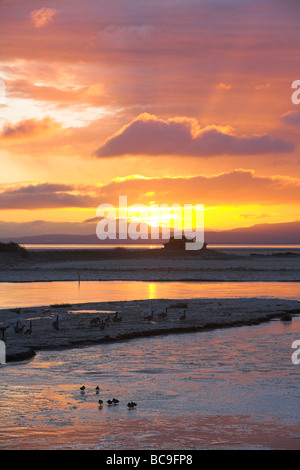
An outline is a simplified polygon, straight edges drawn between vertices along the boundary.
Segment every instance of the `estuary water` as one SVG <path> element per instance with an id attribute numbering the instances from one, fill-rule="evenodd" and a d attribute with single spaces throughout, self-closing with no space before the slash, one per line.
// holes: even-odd
<path id="1" fill-rule="evenodd" d="M 31 361 L 0 366 L 0 408 L 1 412 L 0 433 L 0 448 L 5 449 L 184 449 L 256 449 L 287 448 L 300 449 L 300 420 L 299 393 L 300 365 L 292 364 L 292 342 L 300 338 L 300 319 L 295 316 L 292 322 L 272 321 L 266 324 L 221 330 L 138 339 L 122 343 L 101 345 L 63 351 L 41 351 Z M 106 401 L 113 398 L 119 399 L 119 405 L 109 406 Z M 129 401 L 138 403 L 135 409 L 126 408 Z M 99 408 L 98 399 L 103 399 L 103 406 Z M 82 384 L 87 388 L 84 392 L 79 391 Z M 97 385 L 100 389 L 99 394 L 94 390 Z"/>
<path id="2" fill-rule="evenodd" d="M 55 303 L 78 303 L 156 299 L 221 298 L 230 298 L 269 297 L 296 300 L 300 300 L 300 282 L 294 282 L 178 282 L 116 281 L 84 281 L 80 282 L 72 281 L 56 281 L 52 282 L 4 282 L 0 283 L 0 308 L 10 308 L 32 306 L 47 305 Z"/>

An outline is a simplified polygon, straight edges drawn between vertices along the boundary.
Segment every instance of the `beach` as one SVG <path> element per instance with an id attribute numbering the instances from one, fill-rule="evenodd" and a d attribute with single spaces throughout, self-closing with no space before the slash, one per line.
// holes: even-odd
<path id="1" fill-rule="evenodd" d="M 184 301 L 175 301 L 168 299 L 134 301 L 86 303 L 67 306 L 62 305 L 57 307 L 44 306 L 31 308 L 1 310 L 0 315 L 3 325 L 10 325 L 5 332 L 7 361 L 16 361 L 32 357 L 37 350 L 58 349 L 129 340 L 135 338 L 162 335 L 173 333 L 186 333 L 226 327 L 256 324 L 280 317 L 289 312 L 293 314 L 300 313 L 300 307 L 298 301 L 271 299 L 188 299 Z M 23 333 L 17 334 L 14 327 L 19 319 L 19 326 L 24 325 Z M 145 318 L 143 314 L 145 310 L 153 310 L 153 318 L 149 319 Z M 162 312 L 155 313 L 160 310 L 164 311 L 167 306 L 167 316 L 162 316 Z M 53 322 L 58 318 L 58 329 L 54 329 Z M 32 331 L 26 335 L 26 330 L 31 326 Z"/>
<path id="2" fill-rule="evenodd" d="M 64 250 L 28 250 L 28 256 L 23 258 L 15 254 L 0 253 L 0 282 L 70 281 L 97 281 L 117 280 L 148 281 L 281 281 L 300 281 L 300 249 L 282 248 L 263 250 L 239 249 L 231 251 L 210 249 L 197 252 L 166 252 L 160 249 L 126 249 L 122 248 L 110 249 L 74 249 Z"/>
<path id="3" fill-rule="evenodd" d="M 0 308 L 0 323 L 5 327 L 6 363 L 3 367 L 2 406 L 6 409 L 0 434 L 0 448 L 9 449 L 285 449 L 299 449 L 299 421 L 296 411 L 295 382 L 297 378 L 297 367 L 291 363 L 291 342 L 298 338 L 300 306 L 297 295 L 299 276 L 298 257 L 289 256 L 240 256 L 214 253 L 206 258 L 173 255 L 166 257 L 153 253 L 114 252 L 50 251 L 31 253 L 26 259 L 2 256 L 1 282 L 13 286 L 17 307 L 11 298 L 11 308 Z M 58 284 L 65 290 L 69 281 L 76 285 L 79 292 L 91 284 L 97 298 L 97 281 L 102 285 L 97 301 L 74 302 L 61 295 Z M 44 298 L 49 298 L 49 302 L 26 304 L 20 295 L 22 285 L 41 289 L 46 286 Z M 239 294 L 230 298 L 230 277 L 232 285 L 250 285 L 262 280 L 259 296 Z M 158 296 L 157 281 L 162 286 L 181 283 L 182 290 L 193 292 L 193 296 Z M 127 300 L 111 300 L 112 294 L 122 287 L 118 282 L 132 285 Z M 280 281 L 290 281 L 294 296 L 286 299 L 280 290 Z M 121 400 L 120 406 L 110 408 L 105 400 L 114 396 Z M 273 295 L 263 297 L 264 285 L 274 284 Z M 141 283 L 148 284 L 148 298 L 139 297 Z M 131 400 L 138 400 L 137 410 L 127 410 L 126 403 Z M 210 294 L 209 286 L 214 283 L 215 295 Z M 98 396 L 105 402 L 98 410 Z M 95 393 L 95 385 L 100 385 L 99 395 Z M 11 394 L 17 407 L 11 406 Z M 86 392 L 79 392 L 84 383 Z M 115 281 L 114 290 L 109 290 Z"/>
<path id="4" fill-rule="evenodd" d="M 278 298 L 222 298 L 222 281 L 237 282 L 261 281 L 270 282 L 291 281 L 296 282 L 300 280 L 300 266 L 297 249 L 292 254 L 286 251 L 259 256 L 227 254 L 218 250 L 206 250 L 202 253 L 190 256 L 186 252 L 166 253 L 162 250 L 88 249 L 84 250 L 30 250 L 26 258 L 11 254 L 2 253 L 0 257 L 0 282 L 22 283 L 53 282 L 53 290 L 56 281 L 76 281 L 79 287 L 83 281 L 129 281 L 133 283 L 142 281 L 185 282 L 187 290 L 191 282 L 220 281 L 220 286 L 217 298 L 188 298 L 177 300 L 173 298 L 155 298 L 155 291 L 151 294 L 154 298 L 143 300 L 133 296 L 125 301 L 101 301 L 101 292 L 97 302 L 70 302 L 65 299 L 29 307 L 25 304 L 21 308 L 1 309 L 0 314 L 1 326 L 9 326 L 5 331 L 7 357 L 8 361 L 29 357 L 37 350 L 46 349 L 65 348 L 89 344 L 126 340 L 140 336 L 150 336 L 178 332 L 198 331 L 208 329 L 257 323 L 281 316 L 286 312 L 299 313 L 299 301 L 281 298 L 278 291 Z M 143 318 L 142 312 L 146 309 L 153 311 L 153 318 L 149 320 Z M 24 325 L 22 334 L 16 334 L 14 328 L 18 319 L 20 326 Z M 52 323 L 58 315 L 58 329 L 54 330 Z M 167 315 L 161 316 L 156 311 L 167 308 Z M 24 335 L 25 329 L 29 328 L 30 322 L 32 327 L 30 334 Z M 114 321 L 117 310 L 122 320 Z M 18 288 L 16 283 L 14 297 L 18 297 Z M 91 323 L 93 318 L 98 318 L 99 322 Z M 186 318 L 181 320 L 184 310 Z M 205 294 L 205 285 L 201 287 Z"/>

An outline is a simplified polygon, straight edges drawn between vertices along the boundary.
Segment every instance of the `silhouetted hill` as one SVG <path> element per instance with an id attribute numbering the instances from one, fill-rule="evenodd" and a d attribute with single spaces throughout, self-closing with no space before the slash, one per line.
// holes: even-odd
<path id="1" fill-rule="evenodd" d="M 300 221 L 276 224 L 259 224 L 245 228 L 239 228 L 223 231 L 205 231 L 205 240 L 208 245 L 217 244 L 300 244 Z M 19 244 L 123 244 L 161 244 L 166 241 L 165 239 L 155 240 L 106 240 L 102 241 L 97 238 L 96 234 L 87 235 L 53 234 L 41 235 L 24 236 L 9 238 L 0 238 L 1 242 L 8 242 L 12 241 Z"/>
<path id="2" fill-rule="evenodd" d="M 208 244 L 300 244 L 300 221 L 295 222 L 275 224 L 259 224 L 245 228 L 238 228 L 226 231 L 215 232 L 213 231 L 207 231 L 205 235 L 205 239 Z"/>

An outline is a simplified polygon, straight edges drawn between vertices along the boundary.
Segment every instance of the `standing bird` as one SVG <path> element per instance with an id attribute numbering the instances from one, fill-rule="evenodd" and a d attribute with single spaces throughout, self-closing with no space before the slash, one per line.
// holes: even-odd
<path id="1" fill-rule="evenodd" d="M 101 409 L 103 404 L 103 400 L 98 400 L 99 408 L 100 409 Z"/>
<path id="2" fill-rule="evenodd" d="M 163 318 L 167 317 L 167 313 L 168 307 L 166 307 L 164 308 L 166 309 L 162 308 L 155 312 L 156 315 L 162 318 Z"/>
<path id="3" fill-rule="evenodd" d="M 52 321 L 52 325 L 55 331 L 58 331 L 59 329 L 59 315 L 57 315 L 55 319 Z"/>
<path id="4" fill-rule="evenodd" d="M 32 331 L 32 323 L 30 320 L 30 325 L 28 329 L 25 330 L 24 335 L 29 336 L 31 335 Z"/>
<path id="5" fill-rule="evenodd" d="M 25 325 L 19 326 L 19 320 L 17 320 L 17 322 L 15 326 L 14 325 L 14 330 L 16 334 L 20 334 L 22 333 L 24 328 L 25 328 Z"/>
<path id="6" fill-rule="evenodd" d="M 95 391 L 96 389 L 96 394 L 99 394 L 99 390 L 100 390 L 99 386 L 96 386 Z"/>
<path id="7" fill-rule="evenodd" d="M 118 405 L 119 404 L 119 400 L 114 398 L 113 397 L 112 402 L 114 405 Z"/>
<path id="8" fill-rule="evenodd" d="M 181 320 L 185 320 L 186 318 L 186 311 L 185 309 L 183 315 L 181 315 L 179 319 Z"/>
<path id="9" fill-rule="evenodd" d="M 122 316 L 118 316 L 118 312 L 116 310 L 115 315 L 115 317 L 113 319 L 114 322 L 121 322 L 122 320 Z"/>
<path id="10" fill-rule="evenodd" d="M 153 311 L 149 308 L 147 309 L 145 309 L 142 313 L 143 318 L 147 320 L 149 320 L 153 319 Z"/>
<path id="11" fill-rule="evenodd" d="M 6 342 L 5 341 L 5 332 L 8 327 L 9 329 L 9 326 L 3 326 L 1 327 L 0 328 L 0 332 L 2 332 L 2 341 Z"/>

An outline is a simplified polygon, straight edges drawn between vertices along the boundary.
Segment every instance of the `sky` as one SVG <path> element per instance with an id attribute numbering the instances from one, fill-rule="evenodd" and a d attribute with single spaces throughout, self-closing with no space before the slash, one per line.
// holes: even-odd
<path id="1" fill-rule="evenodd" d="M 296 0 L 96 0 L 80 1 L 0 0 L 0 165 L 0 225 L 3 237 L 15 232 L 16 226 L 36 235 L 41 229 L 54 233 L 71 227 L 79 233 L 94 233 L 97 207 L 105 202 L 117 206 L 119 195 L 126 195 L 130 204 L 194 204 L 204 204 L 205 228 L 217 230 L 245 227 L 260 223 L 281 223 L 299 220 L 300 196 L 300 106 L 292 102 L 293 82 L 299 80 L 300 2 Z"/>

